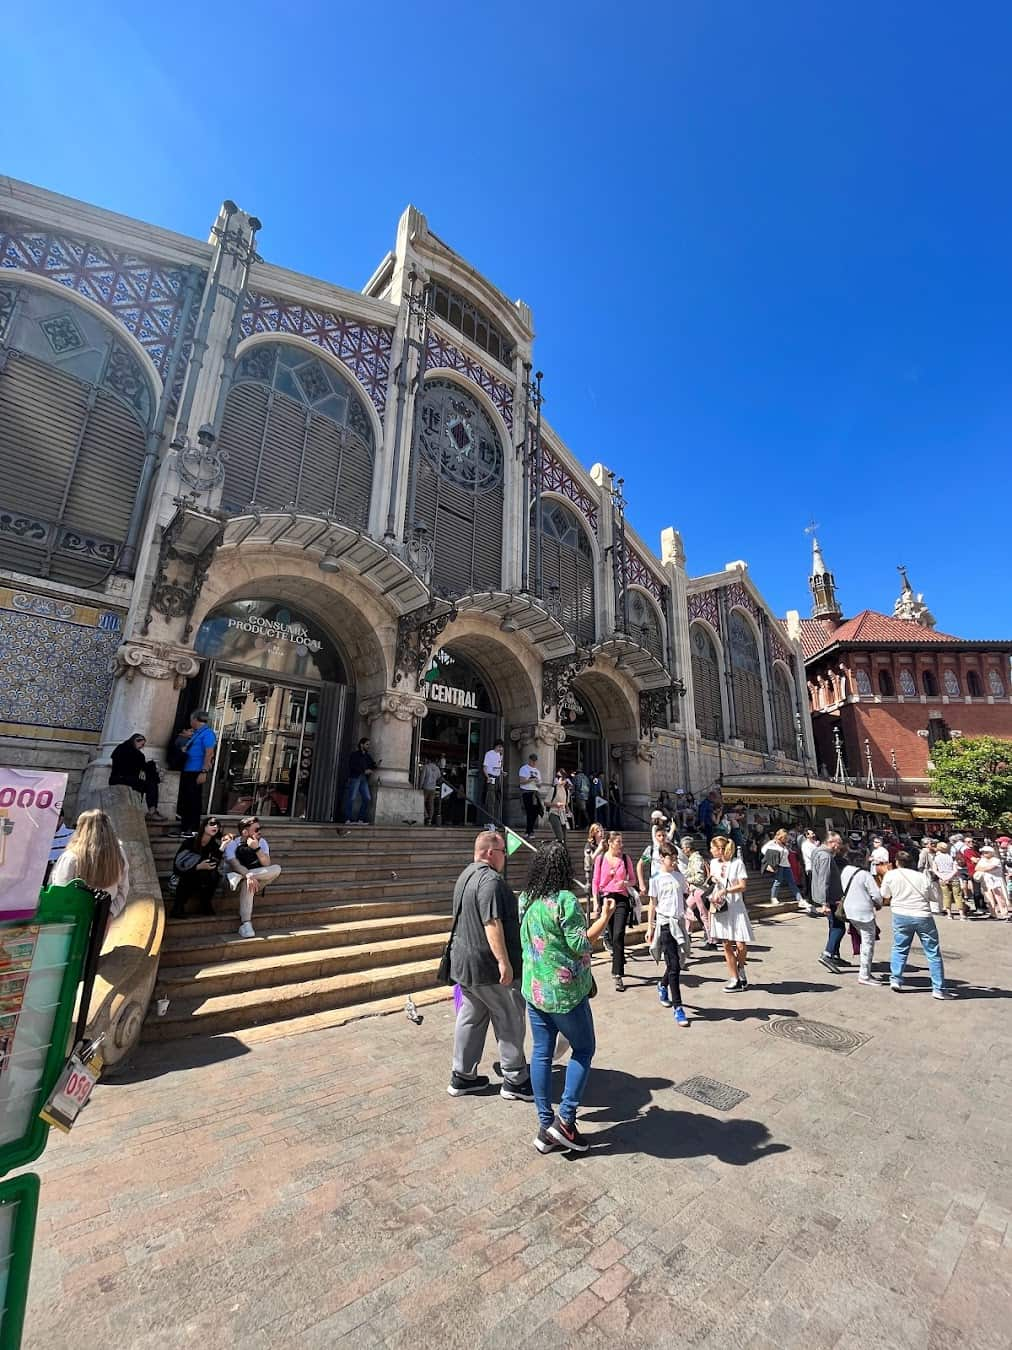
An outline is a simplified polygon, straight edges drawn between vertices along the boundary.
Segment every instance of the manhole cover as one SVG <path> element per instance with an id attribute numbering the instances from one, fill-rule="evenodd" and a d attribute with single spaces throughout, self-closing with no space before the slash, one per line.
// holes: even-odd
<path id="1" fill-rule="evenodd" d="M 843 1054 L 850 1054 L 865 1043 L 869 1037 L 820 1022 L 798 1018 L 781 1018 L 762 1024 L 762 1030 L 796 1043 L 816 1048 L 820 1048 Z"/>
<path id="2" fill-rule="evenodd" d="M 746 1092 L 703 1076 L 696 1076 L 674 1086 L 676 1091 L 702 1104 L 718 1110 L 731 1110 L 750 1095 Z"/>

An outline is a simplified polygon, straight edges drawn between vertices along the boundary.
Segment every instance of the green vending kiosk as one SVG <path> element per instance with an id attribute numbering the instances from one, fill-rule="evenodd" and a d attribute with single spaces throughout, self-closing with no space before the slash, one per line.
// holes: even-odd
<path id="1" fill-rule="evenodd" d="M 50 1125 L 39 1115 L 67 1065 L 72 1019 L 88 950 L 95 900 L 91 891 L 77 882 L 43 891 L 37 910 L 29 919 L 0 922 L 0 1176 L 34 1162 L 46 1148 Z M 0 1183 L 0 1284 L 3 1298 L 0 1313 L 0 1350 L 15 1350 L 20 1345 L 28 1288 L 39 1194 L 39 1177 L 23 1173 Z"/>

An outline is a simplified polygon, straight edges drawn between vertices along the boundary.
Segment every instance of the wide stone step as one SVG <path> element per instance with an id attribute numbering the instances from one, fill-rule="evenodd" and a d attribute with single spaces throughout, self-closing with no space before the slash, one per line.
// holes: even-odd
<path id="1" fill-rule="evenodd" d="M 284 1018 L 301 1017 L 351 1005 L 364 1005 L 374 1001 L 436 988 L 437 956 L 394 965 L 330 975 L 324 978 L 303 980 L 267 988 L 250 988 L 240 992 L 208 996 L 173 998 L 164 1017 L 148 1016 L 143 1037 L 148 1040 L 162 1040 L 188 1036 L 217 1034 L 276 1022 Z"/>
<path id="2" fill-rule="evenodd" d="M 289 952 L 278 952 L 270 935 L 248 939 L 236 939 L 247 946 L 246 959 L 233 959 L 211 965 L 168 967 L 160 971 L 156 994 L 172 997 L 208 997 L 254 989 L 263 989 L 397 964 L 440 956 L 446 941 L 445 932 L 413 938 L 386 940 L 379 938 L 363 943 L 330 949 Z"/>
<path id="3" fill-rule="evenodd" d="M 439 934 L 445 944 L 450 929 L 451 917 L 448 909 L 444 914 L 417 914 L 313 925 L 281 925 L 255 915 L 257 938 L 251 939 L 239 938 L 234 923 L 226 934 L 211 934 L 174 938 L 163 948 L 161 968 L 204 966 L 230 961 L 245 962 L 261 940 L 266 940 L 269 958 L 292 953 L 341 949 L 377 941 L 413 938 Z"/>
<path id="4" fill-rule="evenodd" d="M 393 896 L 367 903 L 350 902 L 331 897 L 326 900 L 311 897 L 289 904 L 278 903 L 277 897 L 264 903 L 263 909 L 254 908 L 255 926 L 282 930 L 323 924 L 352 923 L 366 919 L 390 917 L 450 913 L 452 897 L 448 895 L 444 901 L 420 902 L 417 898 Z M 238 924 L 238 910 L 234 909 L 230 912 L 221 911 L 213 917 L 196 915 L 182 920 L 171 920 L 167 923 L 165 945 L 171 947 L 175 939 L 234 932 Z"/>

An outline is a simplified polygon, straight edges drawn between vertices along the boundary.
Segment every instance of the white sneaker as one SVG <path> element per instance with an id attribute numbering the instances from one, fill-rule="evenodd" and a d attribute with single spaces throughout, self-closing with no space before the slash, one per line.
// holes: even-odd
<path id="1" fill-rule="evenodd" d="M 245 922 L 239 927 L 238 932 L 239 936 L 243 938 L 251 938 L 255 937 L 255 930 L 250 922 Z"/>
<path id="2" fill-rule="evenodd" d="M 939 1000 L 952 1000 L 958 997 L 955 991 L 947 989 L 936 989 L 932 991 L 932 997 Z"/>

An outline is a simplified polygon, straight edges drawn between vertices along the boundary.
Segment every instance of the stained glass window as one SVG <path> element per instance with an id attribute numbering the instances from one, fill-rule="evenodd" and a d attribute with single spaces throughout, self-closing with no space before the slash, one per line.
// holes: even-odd
<path id="1" fill-rule="evenodd" d="M 562 624 L 580 643 L 593 643 L 595 636 L 595 588 L 593 553 L 589 539 L 575 512 L 557 501 L 550 499 L 542 502 L 542 573 L 544 594 L 548 597 L 557 594 Z"/>
<path id="2" fill-rule="evenodd" d="M 1001 677 L 997 669 L 991 668 L 988 673 L 988 682 L 991 693 L 996 697 L 1005 697 L 1005 687 Z"/>
<path id="3" fill-rule="evenodd" d="M 497 326 L 469 301 L 440 282 L 432 284 L 432 306 L 436 314 L 473 341 L 502 365 L 508 368 L 512 366 L 514 355 L 513 345 Z"/>
<path id="4" fill-rule="evenodd" d="M 951 669 L 946 669 L 943 678 L 943 684 L 946 695 L 954 697 L 960 696 L 960 687 L 958 678 L 955 672 Z"/>
<path id="5" fill-rule="evenodd" d="M 904 667 L 900 673 L 899 684 L 901 694 L 905 697 L 915 697 L 917 692 L 912 673 L 909 669 Z"/>
<path id="6" fill-rule="evenodd" d="M 864 667 L 858 666 L 855 673 L 857 691 L 860 696 L 871 696 L 873 692 L 870 677 L 868 670 Z"/>
<path id="7" fill-rule="evenodd" d="M 239 361 L 226 405 L 219 445 L 226 453 L 223 507 L 237 513 L 251 505 L 272 508 L 287 506 L 333 517 L 361 529 L 367 526 L 372 485 L 374 440 L 372 425 L 361 397 L 340 371 L 295 343 L 266 343 L 251 347 Z"/>
<path id="8" fill-rule="evenodd" d="M 754 633 L 748 621 L 738 609 L 732 609 L 729 623 L 732 687 L 737 735 L 750 750 L 766 751 L 765 723 L 759 650 Z"/>
<path id="9" fill-rule="evenodd" d="M 692 624 L 691 629 L 691 660 L 696 728 L 703 737 L 724 739 L 724 730 L 722 708 L 720 667 L 717 650 L 709 632 L 701 624 Z"/>

